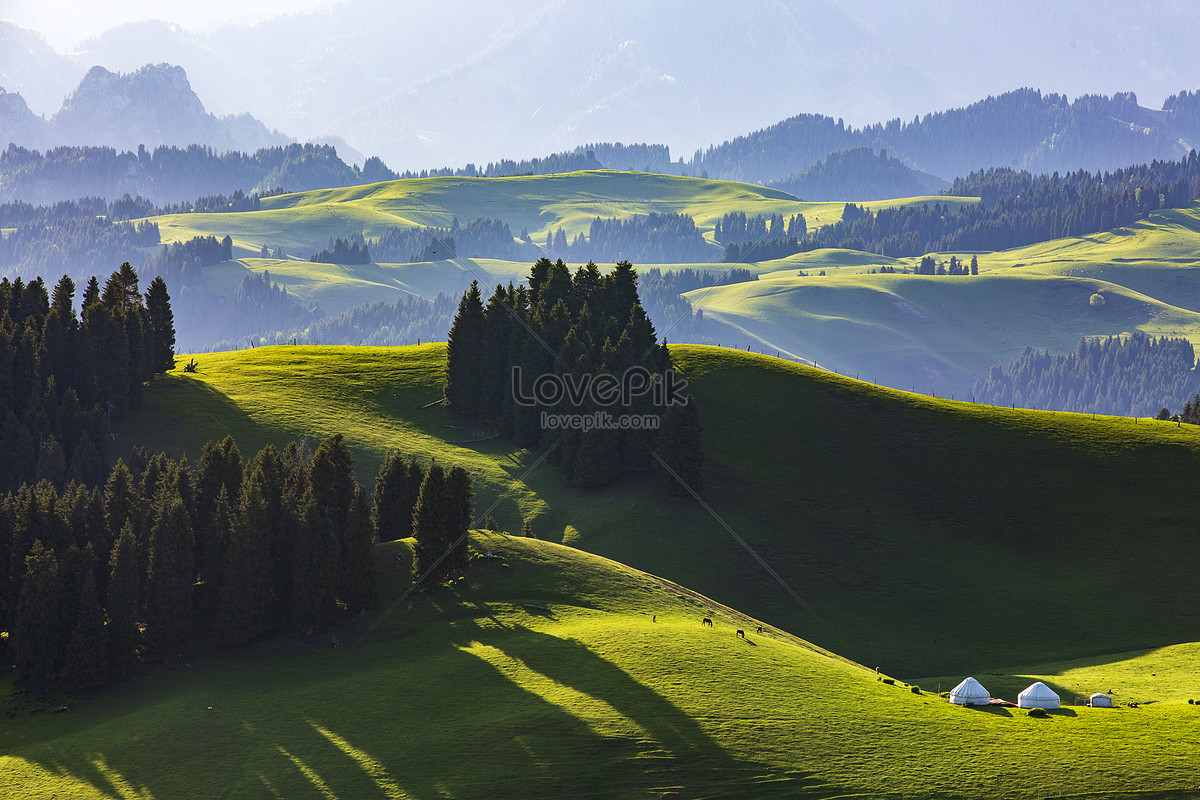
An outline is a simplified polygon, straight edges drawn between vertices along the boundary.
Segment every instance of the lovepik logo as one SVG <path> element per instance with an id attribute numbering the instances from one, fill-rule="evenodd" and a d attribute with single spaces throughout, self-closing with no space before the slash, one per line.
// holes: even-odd
<path id="1" fill-rule="evenodd" d="M 620 376 L 605 372 L 576 375 L 568 374 L 542 373 L 531 381 L 526 380 L 519 365 L 512 368 L 512 393 L 517 404 L 526 407 L 554 407 L 564 401 L 573 407 L 582 407 L 587 404 L 599 407 L 630 407 L 635 399 L 649 397 L 652 405 L 663 408 L 674 405 L 686 405 L 688 382 L 670 369 L 661 374 L 653 373 L 641 366 L 630 367 Z"/>

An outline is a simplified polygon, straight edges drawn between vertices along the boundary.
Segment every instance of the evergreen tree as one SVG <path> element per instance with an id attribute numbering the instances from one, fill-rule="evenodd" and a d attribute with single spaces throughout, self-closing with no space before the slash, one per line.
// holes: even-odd
<path id="1" fill-rule="evenodd" d="M 414 555 L 414 576 L 419 579 L 436 566 L 437 574 L 430 572 L 429 579 L 435 581 L 446 572 L 439 561 L 448 551 L 451 544 L 447 515 L 449 504 L 446 492 L 446 474 L 442 467 L 435 462 L 430 465 L 424 476 L 413 515 Z"/>
<path id="2" fill-rule="evenodd" d="M 151 281 L 146 294 L 146 309 L 150 331 L 152 332 L 152 345 L 148 358 L 153 373 L 166 372 L 174 367 L 175 345 L 176 336 L 173 315 L 166 283 L 162 277 L 156 277 Z"/>
<path id="3" fill-rule="evenodd" d="M 204 446 L 193 477 L 192 498 L 192 516 L 195 522 L 196 537 L 194 560 L 201 578 L 210 589 L 218 587 L 224 548 L 215 523 L 216 499 L 224 491 L 230 507 L 240 496 L 243 473 L 242 458 L 235 442 L 230 435 L 220 442 L 209 441 Z"/>
<path id="4" fill-rule="evenodd" d="M 419 468 L 414 460 L 405 460 L 399 453 L 393 452 L 388 454 L 380 468 L 374 490 L 374 523 L 376 539 L 381 542 L 407 538 L 412 533 L 412 513 L 420 483 Z M 413 474 L 414 467 L 418 470 L 418 474 Z"/>
<path id="5" fill-rule="evenodd" d="M 353 614 L 374 606 L 378 599 L 372 555 L 375 534 L 366 493 L 357 486 L 340 545 L 342 557 L 340 561 L 341 571 L 341 586 L 338 597 L 345 605 L 347 613 Z"/>
<path id="6" fill-rule="evenodd" d="M 166 661 L 180 658 L 187 652 L 190 640 L 193 576 L 193 536 L 191 523 L 181 498 L 164 492 L 158 503 L 156 517 L 151 531 L 147 583 L 146 618 L 146 644 L 149 657 Z"/>
<path id="7" fill-rule="evenodd" d="M 481 409 L 484 344 L 484 312 L 478 283 L 473 281 L 468 291 L 463 295 L 448 338 L 444 395 L 451 413 L 469 416 L 477 416 Z"/>
<path id="8" fill-rule="evenodd" d="M 230 532 L 230 540 L 226 541 L 213 632 L 218 642 L 228 646 L 243 645 L 268 630 L 272 574 L 270 560 L 271 522 L 259 480 L 248 480 L 244 483 L 237 513 Z M 224 496 L 218 498 L 218 517 L 223 514 Z"/>
<path id="9" fill-rule="evenodd" d="M 446 475 L 445 486 L 446 508 L 445 512 L 446 542 L 450 554 L 441 566 L 448 573 L 460 573 L 467 567 L 468 555 L 466 535 L 474 523 L 474 510 L 472 482 L 468 473 L 462 467 L 453 467 Z"/>
<path id="10" fill-rule="evenodd" d="M 58 564 L 53 551 L 45 548 L 40 540 L 34 543 L 25 559 L 25 568 L 15 620 L 13 638 L 14 662 L 14 688 L 44 692 L 53 687 L 59 675 L 65 653 L 66 641 L 60 604 L 62 588 L 58 572 Z"/>
<path id="11" fill-rule="evenodd" d="M 289 609 L 293 625 L 300 631 L 310 632 L 324 620 L 325 610 L 328 604 L 326 576 L 328 572 L 326 566 L 332 555 L 322 549 L 322 541 L 318 531 L 319 521 L 316 500 L 310 491 L 300 498 L 296 513 L 296 519 L 294 557 L 292 561 L 292 585 Z"/>
<path id="12" fill-rule="evenodd" d="M 136 662 L 141 636 L 137 623 L 139 617 L 138 600 L 142 592 L 138 569 L 139 559 L 137 552 L 138 546 L 131 523 L 126 523 L 111 552 L 106 610 L 109 653 L 109 662 L 114 675 L 125 676 Z"/>
<path id="13" fill-rule="evenodd" d="M 107 633 L 99 600 L 94 572 L 89 568 L 84 575 L 74 629 L 67 648 L 64 675 L 64 684 L 73 689 L 91 689 L 102 685 L 108 681 L 110 675 Z"/>

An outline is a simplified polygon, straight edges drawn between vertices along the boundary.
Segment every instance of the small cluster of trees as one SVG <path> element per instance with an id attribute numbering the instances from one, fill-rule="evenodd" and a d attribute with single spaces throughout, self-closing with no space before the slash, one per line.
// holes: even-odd
<path id="1" fill-rule="evenodd" d="M 412 262 L 431 261 L 459 257 L 480 257 L 513 260 L 536 257 L 536 250 L 530 242 L 516 242 L 508 224 L 498 219 L 476 218 L 461 226 L 456 216 L 449 227 L 390 228 L 371 243 L 377 259 L 382 262 Z"/>
<path id="2" fill-rule="evenodd" d="M 723 243 L 784 239 L 802 239 L 807 233 L 807 223 L 803 214 L 797 214 L 785 218 L 782 214 L 776 213 L 768 216 L 760 214 L 748 217 L 744 212 L 727 212 L 714 226 L 714 240 Z"/>
<path id="3" fill-rule="evenodd" d="M 81 297 L 82 314 L 75 314 L 75 281 L 64 275 L 49 297 L 41 277 L 31 282 L 0 280 L 0 454 L 0 491 L 12 490 L 22 483 L 43 479 L 61 487 L 67 480 L 95 481 L 103 468 L 108 418 L 140 404 L 143 383 L 174 365 L 174 320 L 166 285 L 161 278 L 153 280 L 143 298 L 137 273 L 127 262 L 111 275 L 102 290 L 93 276 Z"/>
<path id="4" fill-rule="evenodd" d="M 1030 348 L 1006 367 L 994 364 L 987 378 L 976 382 L 973 392 L 981 402 L 998 405 L 1014 405 L 1041 409 L 1134 416 L 1150 416 L 1163 407 L 1179 407 L 1196 387 L 1194 348 L 1185 338 L 1153 337 L 1139 331 L 1128 337 L 1083 338 L 1073 353 L 1055 355 Z"/>
<path id="5" fill-rule="evenodd" d="M 564 263 L 543 258 L 533 265 L 526 286 L 496 286 L 485 307 L 477 283 L 463 295 L 449 336 L 445 388 L 446 403 L 452 414 L 495 424 L 500 432 L 521 445 L 552 447 L 547 460 L 560 466 L 566 480 L 577 486 L 602 486 L 623 474 L 648 472 L 665 462 L 664 483 L 674 491 L 684 491 L 669 475 L 672 471 L 698 492 L 703 490 L 700 430 L 696 401 L 688 394 L 685 403 L 654 400 L 650 390 L 603 405 L 594 395 L 546 397 L 534 388 L 542 382 L 581 387 L 602 374 L 621 380 L 637 369 L 649 376 L 650 385 L 662 386 L 674 373 L 666 342 L 660 343 L 639 299 L 637 273 L 629 262 L 620 262 L 606 275 L 590 262 L 572 274 Z M 599 425 L 590 429 L 546 430 L 542 424 L 542 413 L 580 417 L 605 413 L 614 418 L 652 418 L 655 423 L 621 430 Z"/>
<path id="6" fill-rule="evenodd" d="M 319 252 L 314 252 L 309 259 L 310 262 L 319 263 L 355 265 L 371 263 L 371 255 L 367 244 L 361 240 L 361 235 L 349 237 L 345 240 L 338 238 L 331 237 L 327 247 Z"/>
<path id="7" fill-rule="evenodd" d="M 978 275 L 978 263 L 977 256 L 972 255 L 969 265 L 952 255 L 948 262 L 928 256 L 923 256 L 914 274 L 923 275 L 955 276 L 962 275 Z M 882 267 L 879 272 L 895 272 L 894 268 Z"/>

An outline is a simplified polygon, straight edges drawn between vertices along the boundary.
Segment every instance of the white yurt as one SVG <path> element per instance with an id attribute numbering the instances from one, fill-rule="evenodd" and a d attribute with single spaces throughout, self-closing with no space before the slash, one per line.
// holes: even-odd
<path id="1" fill-rule="evenodd" d="M 1089 696 L 1089 706 L 1100 708 L 1109 708 L 1113 707 L 1112 701 L 1109 695 L 1102 693 L 1095 693 Z"/>
<path id="2" fill-rule="evenodd" d="M 1039 681 L 1032 684 L 1018 695 L 1018 707 L 1024 709 L 1036 708 L 1051 709 L 1058 709 L 1060 705 L 1060 698 L 1056 693 L 1043 683 Z"/>
<path id="3" fill-rule="evenodd" d="M 990 696 L 987 690 L 973 677 L 967 677 L 950 692 L 949 703 L 964 705 L 987 705 L 990 701 Z"/>

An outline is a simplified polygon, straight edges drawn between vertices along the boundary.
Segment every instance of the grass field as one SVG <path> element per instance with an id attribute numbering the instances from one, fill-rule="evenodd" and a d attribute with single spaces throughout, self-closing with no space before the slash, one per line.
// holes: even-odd
<path id="1" fill-rule="evenodd" d="M 757 265 L 760 281 L 691 292 L 689 298 L 711 321 L 708 334 L 713 341 L 749 342 L 767 351 L 778 351 L 890 385 L 964 397 L 994 363 L 1007 363 L 1029 346 L 1061 353 L 1074 349 L 1081 337 L 1132 333 L 1136 329 L 1152 335 L 1182 336 L 1200 347 L 1200 207 L 1155 213 L 1147 220 L 1117 231 L 1054 241 L 996 253 L 979 254 L 981 275 L 972 277 L 869 274 L 883 266 L 912 269 L 918 259 L 896 259 L 846 251 L 817 251 Z M 1098 308 L 1088 305 L 1091 294 L 1100 292 L 1107 304 Z"/>
<path id="2" fill-rule="evenodd" d="M 1128 228 L 979 255 L 983 275 L 971 278 L 868 274 L 880 267 L 913 268 L 918 258 L 897 259 L 847 250 L 823 250 L 742 266 L 759 275 L 759 282 L 695 291 L 688 298 L 707 316 L 706 341 L 783 353 L 888 385 L 963 398 L 992 365 L 1016 358 L 1027 346 L 1059 352 L 1072 350 L 1082 336 L 1144 333 L 1185 337 L 1200 346 L 1200 207 L 1158 212 Z M 199 234 L 232 235 L 239 260 L 204 268 L 205 289 L 231 297 L 246 274 L 270 270 L 273 279 L 305 302 L 317 302 L 330 315 L 371 300 L 392 301 L 406 292 L 427 296 L 460 292 L 474 279 L 486 286 L 524 279 L 528 263 L 468 258 L 416 264 L 324 265 L 256 258 L 263 243 L 304 258 L 331 237 L 362 230 L 370 238 L 393 226 L 440 225 L 481 216 L 505 219 L 515 232 L 527 227 L 536 242 L 561 225 L 570 235 L 586 230 L 592 218 L 669 211 L 689 214 L 710 238 L 713 224 L 726 212 L 805 214 L 811 228 L 840 219 L 842 203 L 804 203 L 782 192 L 738 183 L 628 172 L 598 171 L 559 175 L 490 179 L 446 178 L 407 180 L 270 197 L 258 213 L 169 215 L 159 218 L 164 241 L 179 241 Z M 723 271 L 730 265 L 638 265 Z M 926 197 L 869 204 L 871 207 L 931 201 Z M 1106 297 L 1106 306 L 1094 309 L 1087 301 L 1095 291 Z M 973 202 L 971 198 L 937 198 L 947 202 Z"/>
<path id="3" fill-rule="evenodd" d="M 1014 710 L 970 710 L 878 680 L 876 674 L 774 630 L 756 634 L 754 621 L 672 584 L 577 550 L 498 534 L 475 534 L 475 551 L 491 546 L 502 557 L 475 562 L 469 581 L 422 595 L 338 631 L 344 646 L 335 650 L 288 636 L 224 658 L 203 657 L 171 669 L 158 668 L 99 697 L 71 699 L 70 715 L 17 705 L 0 731 L 0 796 L 27 798 L 378 798 L 573 797 L 585 798 L 1004 797 L 1181 797 L 1195 791 L 1200 709 L 1177 701 L 1135 710 L 1067 709 L 1040 720 Z M 386 602 L 401 596 L 410 553 L 407 541 L 380 546 L 377 561 Z"/>
<path id="4" fill-rule="evenodd" d="M 934 675 L 1087 657 L 1178 644 L 1195 628 L 1197 543 L 1194 533 L 1200 499 L 1190 487 L 1200 458 L 1200 433 L 1194 427 L 1125 419 L 1000 409 L 894 391 L 768 357 L 702 346 L 673 346 L 677 365 L 699 399 L 707 456 L 708 501 L 720 522 L 694 503 L 660 494 L 652 481 L 627 479 L 598 492 L 566 487 L 553 469 L 537 463 L 542 452 L 514 448 L 501 439 L 465 445 L 478 432 L 452 425 L 440 408 L 421 408 L 441 396 L 442 344 L 401 348 L 269 348 L 200 356 L 197 376 L 171 375 L 147 390 L 145 411 L 123 424 L 117 441 L 197 454 L 203 441 L 232 433 L 247 453 L 266 443 L 343 433 L 357 454 L 360 480 L 369 481 L 389 448 L 467 467 L 475 477 L 479 511 L 493 510 L 503 527 L 516 530 L 529 518 L 538 536 L 578 547 L 669 578 L 859 662 L 900 675 Z M 745 539 L 804 600 L 797 604 L 728 533 L 727 525 Z"/>
<path id="5" fill-rule="evenodd" d="M 741 183 L 633 172 L 599 170 L 552 175 L 503 178 L 433 178 L 401 180 L 361 186 L 313 191 L 263 198 L 261 211 L 223 214 L 182 214 L 157 216 L 163 242 L 182 241 L 197 235 L 231 236 L 237 256 L 256 256 L 263 244 L 303 257 L 324 247 L 329 237 L 359 232 L 373 239 L 391 227 L 449 226 L 456 215 L 462 223 L 479 217 L 504 220 L 515 235 L 526 228 L 535 241 L 544 241 L 547 233 L 564 227 L 569 237 L 587 231 L 592 219 L 668 212 L 689 214 L 710 239 L 713 226 L 726 212 L 739 211 L 749 214 L 804 214 L 811 228 L 839 220 L 845 203 L 806 203 L 782 191 Z M 976 203 L 974 198 L 911 198 L 867 203 L 873 209 L 913 203 Z"/>

